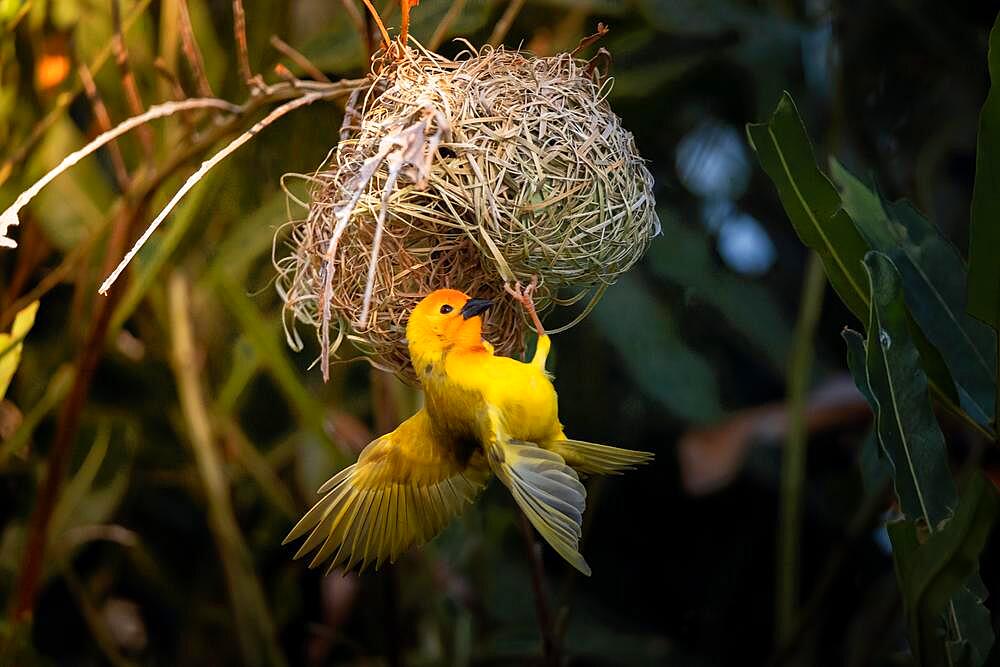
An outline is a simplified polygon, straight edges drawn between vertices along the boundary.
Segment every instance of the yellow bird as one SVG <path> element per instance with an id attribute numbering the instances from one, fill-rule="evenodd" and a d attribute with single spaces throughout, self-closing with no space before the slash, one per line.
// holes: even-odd
<path id="1" fill-rule="evenodd" d="M 653 454 L 568 439 L 558 418 L 557 395 L 544 365 L 551 343 L 538 319 L 531 298 L 535 283 L 526 288 L 507 289 L 530 314 L 539 334 L 535 354 L 529 363 L 494 355 L 492 345 L 482 339 L 482 315 L 492 303 L 449 288 L 430 293 L 411 311 L 406 332 L 411 360 L 425 393 L 425 406 L 390 433 L 376 439 L 363 450 L 356 463 L 340 471 L 317 491 L 323 496 L 286 537 L 284 544 L 310 533 L 295 555 L 296 559 L 317 549 L 310 568 L 332 558 L 328 571 L 338 566 L 348 569 L 395 560 L 408 546 L 423 544 L 437 534 L 475 498 L 493 474 L 509 489 L 519 507 L 546 541 L 575 568 L 588 576 L 591 570 L 578 549 L 586 491 L 577 474 L 613 474 L 653 460 Z"/>

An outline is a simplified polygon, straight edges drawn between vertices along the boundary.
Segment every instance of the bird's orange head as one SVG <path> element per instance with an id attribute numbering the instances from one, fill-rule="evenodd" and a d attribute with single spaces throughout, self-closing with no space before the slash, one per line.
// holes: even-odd
<path id="1" fill-rule="evenodd" d="M 439 289 L 424 297 L 412 311 L 409 317 L 406 333 L 411 359 L 419 374 L 427 364 L 440 360 L 442 355 L 453 350 L 473 351 L 483 349 L 482 336 L 482 315 L 491 305 L 491 300 L 472 298 L 460 291 L 452 289 Z"/>

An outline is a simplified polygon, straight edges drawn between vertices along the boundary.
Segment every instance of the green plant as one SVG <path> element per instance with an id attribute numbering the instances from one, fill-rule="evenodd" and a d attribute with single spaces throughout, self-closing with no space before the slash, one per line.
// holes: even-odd
<path id="1" fill-rule="evenodd" d="M 995 640 L 989 612 L 982 604 L 988 594 L 978 574 L 978 560 L 998 512 L 997 490 L 977 471 L 964 475 L 961 494 L 950 471 L 946 441 L 933 410 L 932 400 L 994 446 L 998 442 L 997 331 L 1000 326 L 1000 267 L 995 254 L 1000 242 L 998 180 L 1000 176 L 1000 145 L 993 138 L 1000 130 L 1000 19 L 990 35 L 989 63 L 993 87 L 981 112 L 968 264 L 937 228 L 906 201 L 889 202 L 874 184 L 867 184 L 831 158 L 828 177 L 818 165 L 804 125 L 790 95 L 785 93 L 767 123 L 749 125 L 746 132 L 761 164 L 777 188 L 781 202 L 802 242 L 818 254 L 832 288 L 864 327 L 866 335 L 845 327 L 849 367 L 856 383 L 875 412 L 879 464 L 891 477 L 903 518 L 888 524 L 913 658 L 917 665 L 985 665 Z M 795 585 L 780 587 L 779 609 L 795 608 Z M 794 574 L 797 564 L 785 561 L 778 568 Z M 797 526 L 782 526 L 783 533 L 796 534 Z M 786 633 L 791 621 L 778 618 Z M 782 498 L 785 505 L 799 502 L 794 498 Z"/>

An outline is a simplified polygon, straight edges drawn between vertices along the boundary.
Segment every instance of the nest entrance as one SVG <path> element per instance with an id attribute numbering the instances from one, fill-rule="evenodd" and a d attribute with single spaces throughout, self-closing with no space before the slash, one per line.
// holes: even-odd
<path id="1" fill-rule="evenodd" d="M 313 175 L 307 216 L 291 224 L 290 253 L 277 262 L 290 342 L 298 342 L 295 320 L 316 327 L 326 375 L 326 354 L 334 354 L 345 338 L 353 340 L 373 364 L 413 381 L 404 338 L 406 317 L 418 300 L 435 288 L 452 287 L 497 301 L 488 318 L 485 336 L 505 355 L 522 351 L 524 324 L 516 303 L 503 292 L 503 282 L 539 276 L 538 304 L 540 311 L 598 295 L 638 261 L 659 229 L 650 174 L 635 147 L 634 140 L 605 101 L 611 84 L 570 54 L 544 58 L 490 47 L 449 60 L 416 46 L 375 61 L 370 89 L 354 95 L 347 105 L 340 140 L 330 159 Z"/>

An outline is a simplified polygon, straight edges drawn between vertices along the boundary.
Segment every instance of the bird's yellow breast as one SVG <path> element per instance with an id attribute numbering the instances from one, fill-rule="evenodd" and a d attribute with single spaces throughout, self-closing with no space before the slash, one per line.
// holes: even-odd
<path id="1" fill-rule="evenodd" d="M 429 375 L 424 381 L 429 411 L 436 422 L 446 420 L 454 425 L 467 424 L 470 432 L 481 441 L 491 436 L 490 414 L 499 414 L 506 432 L 513 439 L 540 442 L 554 437 L 561 429 L 558 419 L 557 396 L 550 380 L 540 368 L 508 358 L 495 356 L 485 350 L 481 352 L 447 355 L 442 373 Z"/>

